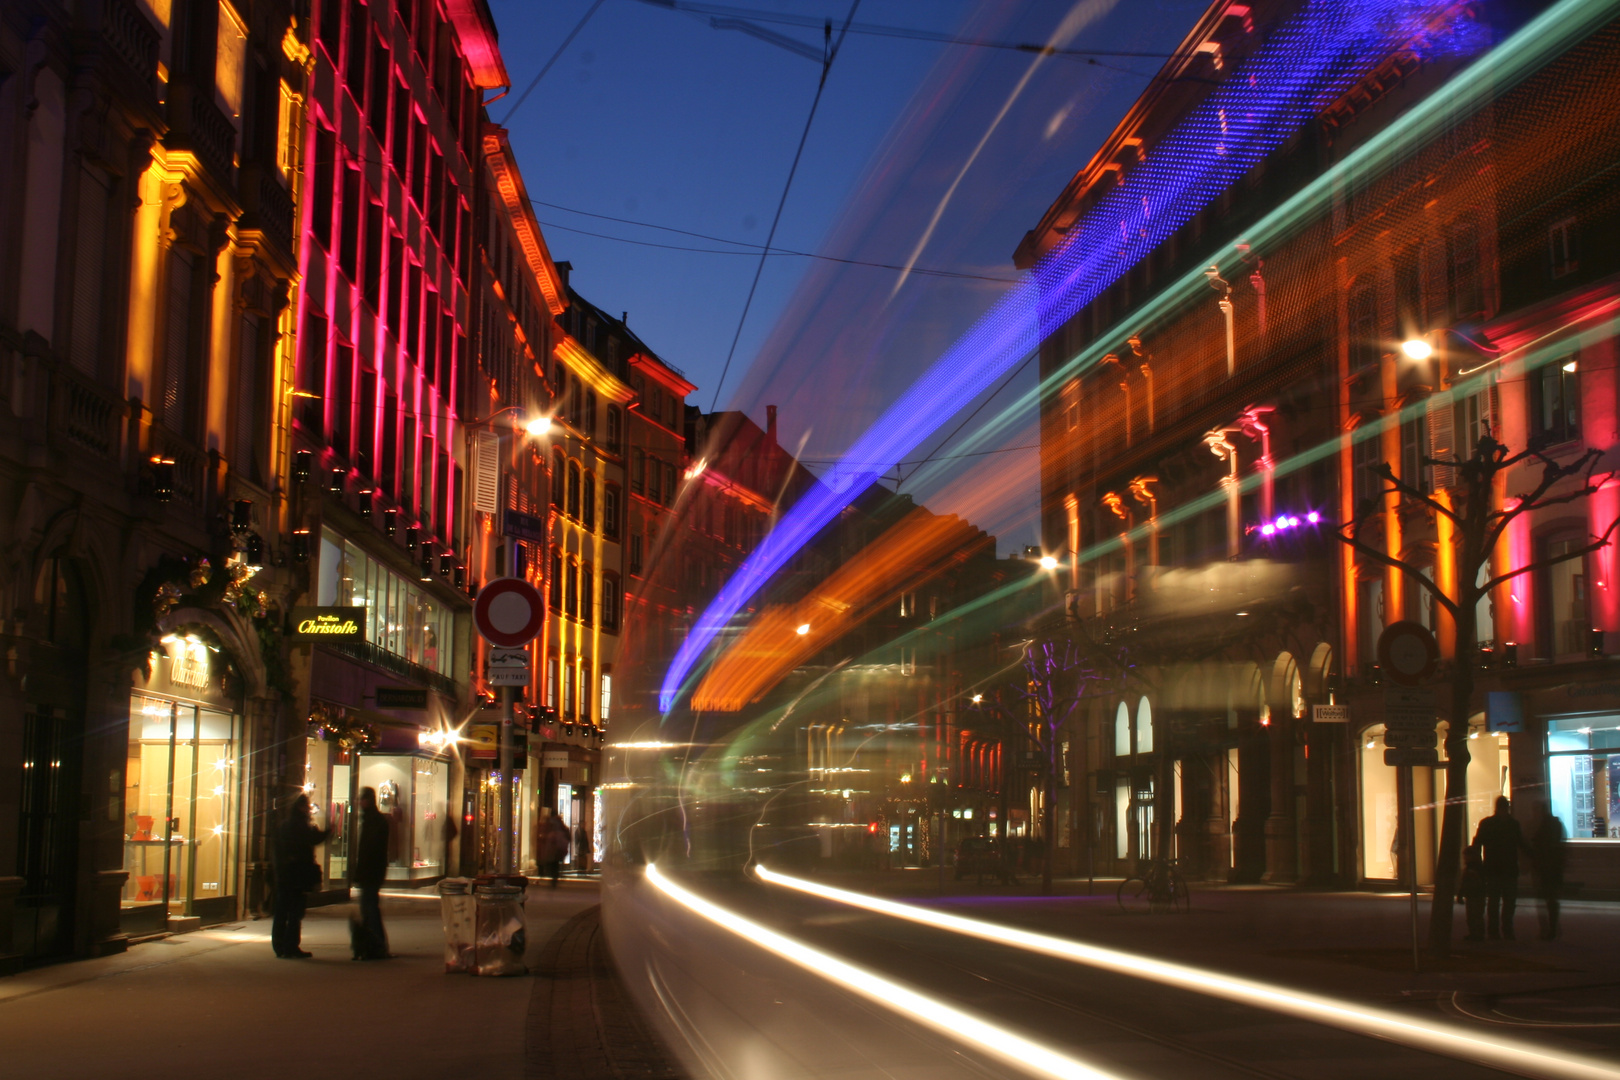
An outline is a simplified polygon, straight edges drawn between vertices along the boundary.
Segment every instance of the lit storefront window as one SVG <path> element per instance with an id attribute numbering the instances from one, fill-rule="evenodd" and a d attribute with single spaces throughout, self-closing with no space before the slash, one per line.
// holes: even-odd
<path id="1" fill-rule="evenodd" d="M 390 819 L 387 881 L 415 882 L 444 876 L 445 820 L 449 808 L 448 762 L 425 755 L 363 753 L 359 755 L 357 789 L 371 788 L 376 790 L 379 810 Z"/>
<path id="2" fill-rule="evenodd" d="M 122 921 L 127 931 L 164 928 L 168 916 L 198 916 L 208 923 L 234 918 L 240 831 L 239 713 L 222 693 L 217 650 L 192 635 L 170 634 L 152 657 L 151 675 L 137 678 L 137 690 L 132 695 L 125 776 L 124 865 L 127 875 L 121 896 Z"/>
<path id="3" fill-rule="evenodd" d="M 1620 841 L 1620 726 L 1620 715 L 1549 717 L 1547 738 L 1549 793 L 1552 814 L 1560 819 L 1569 838 Z"/>
<path id="4" fill-rule="evenodd" d="M 442 675 L 451 675 L 453 614 L 442 604 L 420 588 L 329 529 L 322 536 L 317 604 L 321 606 L 362 606 L 368 609 L 367 634 L 371 645 Z"/>

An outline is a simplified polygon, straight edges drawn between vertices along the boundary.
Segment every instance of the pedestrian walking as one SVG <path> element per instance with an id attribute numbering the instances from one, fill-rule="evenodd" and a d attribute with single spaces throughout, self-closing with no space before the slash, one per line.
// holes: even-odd
<path id="1" fill-rule="evenodd" d="M 375 789 L 367 787 L 360 792 L 360 825 L 355 863 L 352 877 L 360 892 L 358 933 L 352 934 L 353 960 L 385 960 L 390 956 L 387 937 L 380 912 L 380 890 L 385 881 L 388 862 L 390 823 L 388 817 L 379 811 Z"/>
<path id="2" fill-rule="evenodd" d="M 1515 939 L 1513 922 L 1516 905 L 1519 868 L 1519 853 L 1525 846 L 1520 825 L 1512 815 L 1510 800 L 1504 796 L 1498 796 L 1494 813 L 1480 822 L 1473 843 L 1481 848 L 1486 889 L 1487 934 L 1491 938 Z"/>
<path id="3" fill-rule="evenodd" d="M 558 813 L 553 812 L 546 820 L 541 839 L 541 858 L 543 871 L 549 875 L 552 889 L 557 888 L 559 880 L 562 861 L 567 857 L 571 842 L 570 832 Z"/>
<path id="4" fill-rule="evenodd" d="M 1482 851 L 1478 845 L 1472 845 L 1465 851 L 1464 868 L 1459 885 L 1458 900 L 1465 905 L 1467 932 L 1465 941 L 1485 941 L 1485 910 L 1487 889 Z"/>
<path id="5" fill-rule="evenodd" d="M 307 795 L 301 793 L 292 803 L 274 838 L 274 872 L 276 892 L 272 926 L 272 943 L 275 954 L 281 958 L 308 958 L 313 954 L 301 948 L 301 922 L 306 908 L 306 894 L 320 884 L 321 870 L 315 859 L 314 848 L 327 839 L 331 830 L 318 828 L 313 822 L 310 801 Z"/>
<path id="6" fill-rule="evenodd" d="M 1564 883 L 1566 836 L 1562 822 L 1553 814 L 1545 800 L 1537 803 L 1536 819 L 1529 844 L 1532 869 L 1538 893 L 1543 905 L 1543 924 L 1541 934 L 1542 940 L 1554 940 L 1559 934 L 1560 898 Z"/>
<path id="7" fill-rule="evenodd" d="M 573 865 L 577 871 L 583 872 L 589 869 L 589 859 L 590 851 L 588 835 L 582 822 L 575 827 L 573 837 L 573 848 L 574 852 Z"/>

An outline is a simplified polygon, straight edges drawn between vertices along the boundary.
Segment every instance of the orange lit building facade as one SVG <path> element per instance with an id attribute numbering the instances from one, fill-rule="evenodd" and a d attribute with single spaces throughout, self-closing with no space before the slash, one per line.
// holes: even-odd
<path id="1" fill-rule="evenodd" d="M 0 398 L 0 530 L 8 554 L 0 574 L 9 665 L 0 680 L 0 771 L 21 781 L 0 809 L 0 969 L 48 958 L 120 951 L 131 936 L 227 921 L 259 907 L 267 802 L 279 779 L 273 753 L 284 695 L 262 642 L 292 587 L 279 537 L 280 485 L 273 420 L 297 280 L 294 217 L 301 179 L 297 144 L 308 69 L 307 34 L 288 4 L 99 2 L 86 4 L 18 3 L 0 15 L 0 66 L 13 73 L 0 93 Z"/>
<path id="2" fill-rule="evenodd" d="M 1467 830 L 1505 793 L 1528 826 L 1534 802 L 1548 798 L 1573 838 L 1573 857 L 1600 891 L 1620 887 L 1605 839 L 1609 714 L 1620 702 L 1604 673 L 1619 613 L 1607 602 L 1609 549 L 1497 588 L 1479 612 L 1478 642 L 1459 645 L 1444 613 L 1405 574 L 1353 553 L 1332 537 L 1337 523 L 1361 518 L 1361 537 L 1446 585 L 1456 583 L 1445 520 L 1420 504 L 1381 493 L 1378 465 L 1447 503 L 1456 471 L 1433 465 L 1489 433 L 1515 450 L 1536 444 L 1560 460 L 1613 445 L 1615 389 L 1609 316 L 1614 265 L 1592 262 L 1591 239 L 1614 229 L 1613 201 L 1593 179 L 1611 158 L 1613 93 L 1575 73 L 1612 67 L 1613 35 L 1605 30 L 1477 111 L 1461 111 L 1387 171 L 1343 177 L 1287 237 L 1233 251 L 1275 206 L 1388 130 L 1466 67 L 1399 52 L 1043 343 L 1042 478 L 1045 547 L 1063 555 L 1078 633 L 1128 627 L 1141 669 L 1092 712 L 1085 735 L 1094 767 L 1077 823 L 1118 866 L 1152 853 L 1172 853 L 1205 878 L 1392 885 L 1403 870 L 1395 842 L 1395 770 L 1383 764 L 1382 686 L 1374 650 L 1383 627 L 1404 617 L 1432 628 L 1448 663 L 1460 648 L 1488 650 L 1489 665 L 1471 721 Z M 1024 266 L 1056 244 L 1062 231 L 1139 160 L 1202 93 L 1191 79 L 1147 93 L 1019 248 Z M 1602 532 L 1616 516 L 1607 484 L 1598 494 L 1522 518 L 1492 558 L 1498 574 Z M 1259 4 L 1239 19 L 1215 5 L 1165 70 L 1199 76 L 1216 55 L 1238 63 L 1274 13 Z M 1431 880 L 1444 768 L 1417 770 L 1417 876 Z M 1144 305 L 1200 273 L 1205 282 L 1148 317 Z M 1350 708 L 1350 723 L 1314 723 L 1312 706 L 1331 699 Z M 1534 486 L 1533 462 L 1506 476 L 1499 499 Z M 1433 358 L 1411 360 L 1400 343 L 1423 338 Z M 1495 691 L 1513 706 L 1487 717 L 1485 695 Z M 1555 100 L 1567 110 L 1553 123 L 1543 113 Z M 1065 365 L 1085 355 L 1078 378 Z"/>

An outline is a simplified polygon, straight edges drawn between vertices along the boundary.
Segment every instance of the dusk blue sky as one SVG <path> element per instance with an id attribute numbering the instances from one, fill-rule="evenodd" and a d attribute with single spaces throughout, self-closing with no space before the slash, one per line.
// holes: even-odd
<path id="1" fill-rule="evenodd" d="M 571 212 L 583 211 L 757 244 L 763 243 L 820 77 L 820 64 L 745 33 L 714 28 L 702 17 L 632 0 L 606 0 L 510 120 L 513 143 L 554 257 L 572 262 L 575 288 L 606 311 L 629 313 L 630 326 L 700 388 L 689 401 L 709 409 L 759 257 L 645 247 L 645 243 L 723 249 L 725 244 Z M 772 247 L 861 260 L 920 267 L 1011 279 L 1014 247 L 1146 86 L 1162 60 L 1149 56 L 1086 60 L 851 33 L 833 66 Z M 720 407 L 742 408 L 762 422 L 766 403 L 780 405 L 782 443 L 811 461 L 834 458 L 1008 286 L 999 282 L 924 276 L 775 255 L 768 260 L 720 397 Z M 1162 55 L 1174 48 L 1207 5 L 1187 0 L 979 3 L 966 0 L 862 0 L 855 22 L 925 30 L 981 40 L 1046 43 L 1067 19 L 1070 47 Z M 1035 541 L 1038 461 L 1032 448 L 964 460 L 959 476 L 915 493 L 935 510 L 959 512 L 998 536 L 1003 552 Z M 589 8 L 592 0 L 491 0 L 514 92 L 489 110 L 498 122 Z M 849 4 L 824 0 L 734 0 L 737 7 L 844 21 Z M 759 23 L 819 49 L 818 29 Z M 1035 442 L 1034 416 L 1007 448 Z"/>

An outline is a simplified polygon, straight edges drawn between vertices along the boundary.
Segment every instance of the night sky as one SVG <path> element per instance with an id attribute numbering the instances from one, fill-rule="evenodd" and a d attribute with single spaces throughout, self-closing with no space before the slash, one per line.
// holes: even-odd
<path id="1" fill-rule="evenodd" d="M 720 396 L 720 407 L 743 408 L 762 422 L 766 403 L 781 406 L 781 441 L 812 463 L 835 457 L 1008 286 L 1013 248 L 1128 108 L 1207 5 L 1199 0 L 1011 4 L 956 0 L 862 0 L 854 23 L 913 29 L 982 41 L 1047 44 L 1146 55 L 1081 59 L 851 32 L 834 61 L 772 248 L 975 276 L 947 278 L 784 255 L 768 259 Z M 512 140 L 554 258 L 573 262 L 575 287 L 602 309 L 628 313 L 632 329 L 701 388 L 688 400 L 710 409 L 758 260 L 758 251 L 708 238 L 763 244 L 816 91 L 822 64 L 744 32 L 710 26 L 711 17 L 632 0 L 605 0 L 511 118 Z M 913 491 L 933 509 L 961 513 L 999 537 L 1004 553 L 1036 540 L 1037 463 L 1033 415 L 1002 452 L 965 460 Z M 490 0 L 514 91 L 489 110 L 498 123 L 590 8 L 593 0 Z M 827 0 L 738 0 L 738 8 L 844 22 L 849 4 Z M 754 18 L 754 25 L 820 50 L 821 31 Z M 1013 386 L 1033 384 L 1031 364 Z"/>

